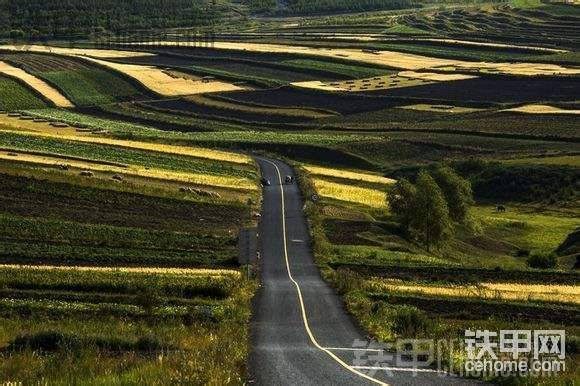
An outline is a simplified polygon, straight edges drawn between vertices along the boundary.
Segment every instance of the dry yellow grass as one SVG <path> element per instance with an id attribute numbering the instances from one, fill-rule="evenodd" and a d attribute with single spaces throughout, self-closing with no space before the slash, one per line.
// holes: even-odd
<path id="1" fill-rule="evenodd" d="M 57 90 L 42 80 L 30 74 L 19 68 L 12 66 L 6 62 L 0 61 L 0 73 L 10 77 L 18 79 L 27 84 L 31 88 L 35 90 L 58 107 L 69 108 L 74 106 L 71 101 Z"/>
<path id="2" fill-rule="evenodd" d="M 252 164 L 252 159 L 245 155 L 237 153 L 194 147 L 170 145 L 155 143 L 136 141 L 112 139 L 113 138 L 99 137 L 90 135 L 74 134 L 70 130 L 64 131 L 54 128 L 45 124 L 38 124 L 44 129 L 37 131 L 32 131 L 34 127 L 34 122 L 31 126 L 30 121 L 19 121 L 20 122 L 27 122 L 26 131 L 21 134 L 70 140 L 81 142 L 95 143 L 156 152 L 183 155 L 198 158 L 213 160 L 238 164 Z M 55 131 L 59 130 L 59 132 L 50 132 L 44 128 L 47 126 Z M 12 125 L 18 127 L 18 122 L 14 121 Z M 0 129 L 0 131 L 8 131 L 6 130 Z"/>
<path id="3" fill-rule="evenodd" d="M 332 182 L 321 179 L 314 178 L 313 181 L 317 191 L 321 196 L 349 202 L 361 204 L 376 208 L 381 208 L 386 207 L 386 193 L 375 189 L 366 188 Z"/>
<path id="4" fill-rule="evenodd" d="M 427 72 L 403 71 L 396 74 L 400 77 L 433 81 L 440 82 L 462 80 L 473 79 L 478 77 L 472 75 L 458 74 L 447 74 Z"/>
<path id="5" fill-rule="evenodd" d="M 391 279 L 385 279 L 381 280 L 371 280 L 367 282 L 367 285 L 374 290 L 387 291 L 393 291 L 434 296 L 447 297 L 479 298 L 484 299 L 499 300 L 522 301 L 541 301 L 563 303 L 580 304 L 580 286 L 566 285 L 517 284 L 513 283 L 480 283 L 477 285 L 448 285 L 444 286 L 438 285 L 433 286 L 417 284 L 407 284 L 401 280 Z"/>
<path id="6" fill-rule="evenodd" d="M 167 96 L 179 96 L 218 92 L 242 90 L 242 88 L 233 84 L 221 81 L 214 80 L 210 81 L 196 80 L 183 77 L 176 77 L 159 68 L 151 66 L 116 63 L 94 58 L 85 58 L 88 60 L 122 73 L 135 79 L 147 88 L 160 95 Z"/>
<path id="7" fill-rule="evenodd" d="M 580 114 L 580 109 L 564 109 L 552 106 L 539 104 L 529 104 L 531 105 L 526 105 L 515 108 L 507 109 L 502 111 L 507 111 L 524 113 L 533 114 L 570 114 L 575 115 Z"/>
<path id="8" fill-rule="evenodd" d="M 448 105 L 441 105 L 419 104 L 415 104 L 413 105 L 401 106 L 397 108 L 421 111 L 437 112 L 446 113 L 468 113 L 481 111 L 485 111 L 487 109 L 477 108 L 463 107 Z"/>
<path id="9" fill-rule="evenodd" d="M 40 266 L 28 265 L 20 265 L 9 264 L 5 265 L 0 265 L 0 268 L 15 269 L 46 270 L 76 271 L 95 272 L 112 272 L 135 273 L 153 273 L 164 274 L 187 275 L 220 276 L 231 276 L 240 277 L 240 272 L 239 271 L 227 269 L 196 269 L 174 268 L 142 267 L 98 267 L 76 266 L 56 266 L 44 265 Z"/>
<path id="10" fill-rule="evenodd" d="M 16 151 L 3 151 L 0 151 L 0 159 L 55 167 L 66 165 L 71 168 L 100 172 L 115 173 L 125 175 L 161 180 L 173 181 L 191 184 L 252 191 L 257 189 L 254 182 L 244 178 L 225 176 L 216 176 L 204 174 L 177 172 L 163 169 L 151 168 L 147 169 L 143 167 L 132 165 L 125 167 L 108 165 L 90 161 L 83 161 L 71 159 L 54 155 L 27 154 Z"/>
<path id="11" fill-rule="evenodd" d="M 415 39 L 420 41 L 437 42 L 462 45 L 467 45 L 483 47 L 504 48 L 514 48 L 523 49 L 541 52 L 560 53 L 565 53 L 570 51 L 562 49 L 549 48 L 533 46 L 525 45 L 508 44 L 500 43 L 494 43 L 473 41 L 454 39 L 425 38 L 421 38 L 419 39 Z"/>
<path id="12" fill-rule="evenodd" d="M 386 184 L 391 184 L 396 182 L 395 180 L 381 176 L 372 174 L 348 171 L 337 169 L 314 166 L 307 165 L 303 167 L 311 174 L 316 175 L 334 177 L 358 181 L 362 181 L 366 182 Z"/>
<path id="13" fill-rule="evenodd" d="M 6 114 L 0 114 L 0 128 L 6 130 L 16 131 L 20 132 L 24 131 L 37 132 L 43 132 L 50 133 L 54 135 L 82 135 L 82 133 L 77 132 L 74 127 L 58 128 L 52 126 L 47 122 L 35 122 L 29 119 L 22 119 L 19 117 L 10 117 Z M 85 133 L 85 135 L 90 135 L 89 133 Z"/>

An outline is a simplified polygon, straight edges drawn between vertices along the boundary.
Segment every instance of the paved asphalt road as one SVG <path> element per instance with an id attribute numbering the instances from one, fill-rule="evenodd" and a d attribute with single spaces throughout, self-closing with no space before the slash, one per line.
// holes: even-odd
<path id="1" fill-rule="evenodd" d="M 255 313 L 252 323 L 252 349 L 250 354 L 249 369 L 250 382 L 259 385 L 374 385 L 379 384 L 402 385 L 470 385 L 474 383 L 459 378 L 444 376 L 425 367 L 417 372 L 398 366 L 395 361 L 381 359 L 382 350 L 359 352 L 362 362 L 356 362 L 357 352 L 353 350 L 353 343 L 365 341 L 364 335 L 346 312 L 342 301 L 322 278 L 314 262 L 309 246 L 309 237 L 303 210 L 303 202 L 297 186 L 281 184 L 285 177 L 292 174 L 291 169 L 282 162 L 257 158 L 264 176 L 273 183 L 265 189 L 260 234 L 262 287 L 255 301 Z M 359 366 L 396 368 L 394 370 L 368 370 Z"/>

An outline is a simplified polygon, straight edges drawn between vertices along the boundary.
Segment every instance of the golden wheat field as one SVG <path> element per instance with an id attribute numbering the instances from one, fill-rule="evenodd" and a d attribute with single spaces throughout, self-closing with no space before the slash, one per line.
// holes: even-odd
<path id="1" fill-rule="evenodd" d="M 164 96 L 179 96 L 208 93 L 243 90 L 242 88 L 233 84 L 221 81 L 215 80 L 210 81 L 196 80 L 183 77 L 176 77 L 169 74 L 162 69 L 151 66 L 116 63 L 94 58 L 86 58 L 88 60 L 122 73 L 135 79 L 145 87 L 158 94 Z"/>
<path id="2" fill-rule="evenodd" d="M 540 104 L 530 104 L 504 110 L 503 111 L 517 112 L 521 113 L 534 114 L 569 114 L 576 115 L 580 114 L 580 109 L 565 109 L 553 106 Z"/>
<path id="3" fill-rule="evenodd" d="M 361 204 L 376 208 L 382 208 L 386 207 L 386 193 L 379 190 L 342 184 L 332 182 L 318 178 L 313 178 L 314 184 L 317 191 L 321 196 L 339 200 Z"/>
<path id="4" fill-rule="evenodd" d="M 134 273 L 150 273 L 180 275 L 192 275 L 215 276 L 229 276 L 238 277 L 240 276 L 240 272 L 236 270 L 226 269 L 206 269 L 202 268 L 198 269 L 188 268 L 170 268 L 148 267 L 107 267 L 85 266 L 57 266 L 43 265 L 39 266 L 31 265 L 1 264 L 0 268 L 7 269 L 23 269 L 48 271 L 52 270 L 59 271 L 73 271 L 96 272 L 111 272 Z"/>
<path id="5" fill-rule="evenodd" d="M 559 285 L 553 284 L 549 285 L 533 284 L 501 283 L 489 283 L 483 282 L 476 285 L 434 285 L 412 284 L 396 279 L 384 279 L 380 280 L 369 280 L 366 285 L 373 290 L 400 292 L 433 296 L 446 297 L 476 298 L 494 300 L 525 301 L 538 301 L 564 303 L 580 304 L 580 287 L 571 285 Z"/>
<path id="6" fill-rule="evenodd" d="M 335 177 L 345 179 L 375 183 L 384 184 L 391 184 L 396 182 L 395 180 L 381 176 L 367 173 L 356 172 L 337 169 L 315 166 L 307 165 L 303 167 L 310 173 L 314 175 L 322 176 Z"/>
<path id="7" fill-rule="evenodd" d="M 99 58 L 123 58 L 145 56 L 155 56 L 155 54 L 145 52 L 101 49 L 70 48 L 42 45 L 1 45 L 0 48 L 4 50 L 28 52 L 49 53 L 61 55 L 77 56 Z"/>

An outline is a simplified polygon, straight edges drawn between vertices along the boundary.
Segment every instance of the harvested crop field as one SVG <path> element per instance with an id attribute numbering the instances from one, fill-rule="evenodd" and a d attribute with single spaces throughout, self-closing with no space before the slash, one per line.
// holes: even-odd
<path id="1" fill-rule="evenodd" d="M 88 106 L 109 104 L 119 101 L 133 101 L 147 98 L 146 91 L 133 82 L 114 71 L 108 71 L 101 66 L 88 62 L 85 58 L 51 55 L 26 52 L 22 53 L 16 53 L 0 54 L 0 59 L 23 69 L 29 73 L 48 82 L 55 87 L 77 106 Z"/>
<path id="2" fill-rule="evenodd" d="M 442 105 L 420 104 L 410 105 L 400 106 L 399 108 L 410 110 L 431 112 L 442 113 L 468 113 L 484 111 L 487 109 L 480 108 L 464 107 L 460 106 L 448 105 Z"/>
<path id="3" fill-rule="evenodd" d="M 496 300 L 523 301 L 536 301 L 561 303 L 580 304 L 580 289 L 578 286 L 566 285 L 554 285 L 503 283 L 479 283 L 476 285 L 437 285 L 409 284 L 397 279 L 384 279 L 368 282 L 369 290 L 373 291 L 404 292 L 402 293 L 420 294 L 440 297 L 473 298 Z"/>
<path id="4" fill-rule="evenodd" d="M 385 90 L 400 88 L 420 86 L 437 82 L 453 81 L 477 78 L 475 76 L 456 74 L 422 73 L 411 71 L 405 71 L 392 75 L 382 76 L 370 78 L 344 81 L 325 82 L 319 81 L 296 82 L 291 84 L 296 87 L 318 89 L 328 91 L 355 92 Z"/>
<path id="5" fill-rule="evenodd" d="M 553 106 L 538 104 L 532 104 L 530 105 L 526 105 L 514 108 L 507 109 L 503 111 L 507 111 L 531 114 L 569 114 L 576 115 L 580 114 L 580 109 L 565 109 Z"/>
<path id="6" fill-rule="evenodd" d="M 350 180 L 367 182 L 381 184 L 391 184 L 395 182 L 395 180 L 377 175 L 366 173 L 330 168 L 315 166 L 307 165 L 303 168 L 308 171 L 310 174 L 320 176 L 333 177 Z"/>
<path id="7" fill-rule="evenodd" d="M 127 51 L 120 50 L 98 49 L 70 48 L 40 45 L 28 45 L 24 46 L 6 45 L 0 45 L 0 50 L 14 51 L 19 52 L 31 52 L 71 56 L 75 56 L 99 58 L 121 58 L 141 56 L 151 56 L 155 54 L 145 52 Z"/>
<path id="8" fill-rule="evenodd" d="M 330 49 L 273 44 L 230 42 L 215 42 L 214 47 L 219 49 L 244 50 L 259 52 L 291 53 L 296 54 L 331 57 L 393 67 L 408 70 L 415 70 L 449 66 L 454 66 L 472 71 L 478 71 L 483 68 L 511 75 L 551 75 L 558 74 L 567 75 L 580 74 L 580 69 L 550 64 L 522 63 L 492 63 L 470 62 L 457 60 L 441 59 L 418 55 L 389 51 L 379 51 L 371 53 L 353 49 L 340 49 L 336 48 Z"/>
<path id="9" fill-rule="evenodd" d="M 218 49 L 267 53 L 288 54 L 327 57 L 385 66 L 408 70 L 432 69 L 439 67 L 454 67 L 477 72 L 483 69 L 505 74 L 530 76 L 539 75 L 569 75 L 580 74 L 580 69 L 551 64 L 531 63 L 488 63 L 436 58 L 427 56 L 390 51 L 379 51 L 367 52 L 362 50 L 343 48 L 327 48 L 277 44 L 234 42 L 214 42 L 213 47 Z M 176 42 L 145 42 L 133 44 L 137 46 L 154 44 L 160 46 L 176 46 Z"/>
<path id="10" fill-rule="evenodd" d="M 385 192 L 374 189 L 366 188 L 338 183 L 319 178 L 314 178 L 313 181 L 317 192 L 323 197 L 349 202 L 365 205 L 375 208 L 386 208 L 386 196 Z"/>
<path id="11" fill-rule="evenodd" d="M 163 96 L 178 96 L 218 92 L 242 90 L 242 88 L 233 84 L 215 80 L 207 81 L 190 79 L 183 77 L 176 77 L 156 67 L 110 62 L 103 60 L 91 58 L 86 59 L 101 65 L 122 73 L 133 78 L 147 88 L 156 93 Z"/>
<path id="12" fill-rule="evenodd" d="M 435 83 L 422 86 L 371 92 L 373 95 L 378 94 L 387 96 L 413 98 L 421 98 L 425 100 L 443 100 L 466 101 L 485 102 L 508 103 L 545 101 L 548 94 L 552 101 L 575 101 L 578 97 L 577 91 L 580 86 L 580 78 L 534 78 L 530 79 L 516 78 L 481 78 Z"/>
<path id="13" fill-rule="evenodd" d="M 57 90 L 42 80 L 27 72 L 19 68 L 12 66 L 6 62 L 0 61 L 0 73 L 19 80 L 23 82 L 40 94 L 56 106 L 65 108 L 74 107 L 71 101 Z"/>

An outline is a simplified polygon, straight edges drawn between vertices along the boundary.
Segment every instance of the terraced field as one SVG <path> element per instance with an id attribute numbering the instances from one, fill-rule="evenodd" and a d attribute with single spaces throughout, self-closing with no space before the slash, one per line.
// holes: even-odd
<path id="1" fill-rule="evenodd" d="M 55 86 L 77 106 L 88 106 L 111 103 L 117 101 L 140 99 L 144 97 L 143 92 L 126 80 L 97 66 L 90 65 L 80 60 L 42 54 L 28 54 L 8 54 L 0 55 L 1 59 L 20 67 Z"/>
<path id="2" fill-rule="evenodd" d="M 577 15 L 572 14 L 566 16 L 549 12 L 557 9 L 548 7 L 544 9 L 513 9 L 508 6 L 502 6 L 485 11 L 477 10 L 466 10 L 462 9 L 417 15 L 407 15 L 400 18 L 399 23 L 426 31 L 464 39 L 482 38 L 491 39 L 501 42 L 525 44 L 530 41 L 536 44 L 543 44 L 558 47 L 574 47 L 580 35 L 577 26 Z"/>
<path id="3" fill-rule="evenodd" d="M 97 377 L 121 383 L 155 379 L 176 382 L 237 382 L 243 378 L 242 370 L 247 353 L 247 330 L 239 328 L 249 322 L 250 302 L 256 283 L 240 274 L 237 256 L 237 235 L 239 227 L 250 222 L 244 203 L 249 199 L 257 200 L 255 167 L 248 157 L 216 150 L 113 139 L 69 128 L 55 128 L 46 122 L 8 117 L 0 132 L 0 300 L 2 330 L 0 334 L 0 381 L 7 378 L 68 382 L 72 379 L 87 382 Z M 214 350 L 222 351 L 221 345 L 230 352 L 227 361 Z M 67 116 L 77 116 L 73 111 L 56 110 Z M 34 372 L 26 366 L 34 362 Z"/>
<path id="4" fill-rule="evenodd" d="M 72 107 L 73 105 L 68 99 L 57 90 L 42 80 L 19 68 L 13 66 L 0 60 L 0 73 L 18 80 L 32 89 L 39 95 L 49 101 L 57 107 Z"/>
<path id="5" fill-rule="evenodd" d="M 580 203 L 578 13 L 575 7 L 534 1 L 425 3 L 410 10 L 300 16 L 290 20 L 247 15 L 252 4 L 226 1 L 213 5 L 228 8 L 228 21 L 215 25 L 216 41 L 192 48 L 192 28 L 186 27 L 154 34 L 164 40 L 154 43 L 139 31 L 117 36 L 110 25 L 72 46 L 0 45 L 0 70 L 24 73 L 42 83 L 0 76 L 0 382 L 74 384 L 258 384 L 261 367 L 248 360 L 251 328 L 252 298 L 258 287 L 256 270 L 239 264 L 239 231 L 260 222 L 260 174 L 251 154 L 283 159 L 295 169 L 309 224 L 312 251 L 323 276 L 343 298 L 346 308 L 370 337 L 387 342 L 400 338 L 458 339 L 465 330 L 566 330 L 570 349 L 566 373 L 547 380 L 569 385 L 578 378 L 579 298 L 578 222 Z M 441 230 L 441 240 L 435 244 L 420 226 L 434 219 L 442 221 L 427 231 Z M 462 366 L 463 353 L 443 358 L 443 366 Z M 5 30 L 11 35 L 37 36 L 23 25 Z M 397 195 L 392 186 L 405 177 L 408 191 Z M 530 377 L 522 386 L 544 385 L 546 379 Z M 278 368 L 268 367 L 273 384 L 288 381 L 275 378 Z M 392 205 L 392 198 L 405 199 L 405 210 Z M 296 347 L 278 346 L 284 356 Z M 55 103 L 57 93 L 70 104 Z M 51 96 L 39 84 L 53 88 Z"/>

